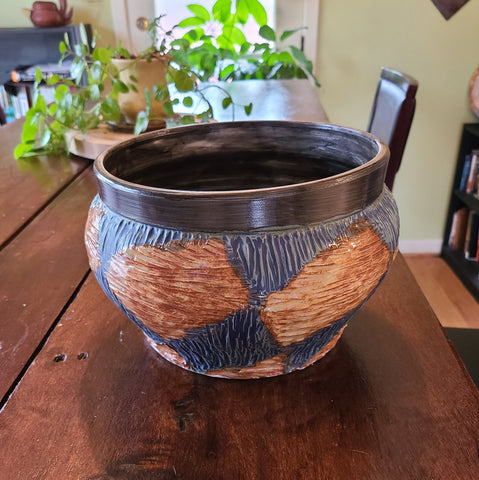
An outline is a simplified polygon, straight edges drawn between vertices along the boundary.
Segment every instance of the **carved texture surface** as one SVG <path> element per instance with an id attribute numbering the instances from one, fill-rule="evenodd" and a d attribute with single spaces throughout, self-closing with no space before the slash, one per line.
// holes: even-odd
<path id="1" fill-rule="evenodd" d="M 101 286 L 110 298 L 150 339 L 156 350 L 173 363 L 196 372 L 231 378 L 252 378 L 276 375 L 303 368 L 321 357 L 334 346 L 350 318 L 375 290 L 386 273 L 397 249 L 398 226 L 397 209 L 389 191 L 385 190 L 380 198 L 363 210 L 319 224 L 276 231 L 241 233 L 210 234 L 178 231 L 135 222 L 112 211 L 96 198 L 92 204 L 85 237 L 90 263 Z"/>
<path id="2" fill-rule="evenodd" d="M 286 345 L 303 340 L 313 333 L 342 318 L 346 313 L 360 305 L 375 287 L 386 270 L 390 259 L 390 253 L 387 247 L 379 240 L 378 236 L 370 226 L 364 222 L 363 231 L 351 237 L 338 240 L 334 246 L 321 252 L 299 272 L 297 276 L 282 290 L 271 293 L 266 299 L 261 318 L 276 340 L 282 345 Z"/>
<path id="3" fill-rule="evenodd" d="M 171 243 L 164 249 L 148 246 L 131 247 L 115 254 L 112 258 L 106 275 L 110 288 L 126 308 L 152 330 L 165 338 L 178 338 L 183 336 L 190 330 L 222 319 L 247 305 L 248 301 L 248 289 L 243 286 L 226 258 L 223 242 L 213 239 L 202 242 L 194 242 L 184 245 L 177 243 Z"/>

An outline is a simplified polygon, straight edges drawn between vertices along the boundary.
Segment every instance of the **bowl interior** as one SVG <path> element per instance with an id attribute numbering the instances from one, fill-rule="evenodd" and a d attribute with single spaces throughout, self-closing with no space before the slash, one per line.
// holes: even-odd
<path id="1" fill-rule="evenodd" d="M 323 179 L 347 172 L 368 162 L 378 154 L 379 147 L 374 139 L 349 129 L 336 129 L 314 124 L 262 122 L 239 122 L 230 124 L 217 124 L 186 127 L 144 137 L 113 150 L 104 159 L 104 167 L 112 176 L 129 183 L 162 189 L 186 191 L 227 191 L 268 188 L 298 184 Z"/>

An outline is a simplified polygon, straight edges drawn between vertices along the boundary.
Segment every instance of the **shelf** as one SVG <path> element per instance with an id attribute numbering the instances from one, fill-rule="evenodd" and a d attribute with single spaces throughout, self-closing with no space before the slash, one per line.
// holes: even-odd
<path id="1" fill-rule="evenodd" d="M 461 200 L 461 202 L 471 210 L 478 212 L 479 212 L 479 198 L 476 197 L 461 190 L 457 189 L 454 190 L 454 195 Z"/>
<path id="2" fill-rule="evenodd" d="M 479 301 L 479 262 L 468 260 L 465 258 L 463 253 L 452 249 L 444 245 L 441 254 L 442 258 L 446 261 L 453 271 L 457 274 L 473 296 Z"/>

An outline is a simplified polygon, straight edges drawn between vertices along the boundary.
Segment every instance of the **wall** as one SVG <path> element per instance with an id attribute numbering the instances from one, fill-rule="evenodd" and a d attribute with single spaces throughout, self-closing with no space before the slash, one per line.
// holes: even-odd
<path id="1" fill-rule="evenodd" d="M 115 38 L 112 24 L 110 4 L 110 0 L 67 0 L 68 8 L 73 7 L 74 9 L 72 23 L 77 24 L 82 22 L 91 24 L 94 29 L 98 30 L 98 45 L 115 45 Z M 22 8 L 31 8 L 33 0 L 25 0 L 12 2 L 11 0 L 0 0 L 0 28 L 21 27 L 31 27 L 32 23 L 25 15 L 22 11 Z M 58 6 L 60 2 L 53 0 Z"/>
<path id="2" fill-rule="evenodd" d="M 462 123 L 476 121 L 468 105 L 468 88 L 470 77 L 479 64 L 479 30 L 476 25 L 479 14 L 479 1 L 470 1 L 448 21 L 444 20 L 430 0 L 321 0 L 318 58 L 315 66 L 322 85 L 320 96 L 331 122 L 364 129 L 367 125 L 381 66 L 395 68 L 415 76 L 419 83 L 416 113 L 400 171 L 396 179 L 394 194 L 400 208 L 401 222 L 401 240 L 410 246 L 438 247 L 443 231 Z"/>
<path id="3" fill-rule="evenodd" d="M 316 66 L 322 85 L 320 96 L 332 122 L 359 128 L 366 128 L 381 66 L 387 66 L 405 71 L 419 80 L 416 114 L 401 168 L 396 180 L 394 192 L 401 213 L 401 241 L 414 241 L 420 247 L 425 241 L 426 249 L 437 248 L 442 236 L 462 122 L 476 121 L 468 106 L 468 83 L 473 72 L 479 64 L 479 30 L 476 25 L 479 14 L 479 1 L 470 1 L 448 21 L 444 20 L 430 0 L 320 0 L 320 21 L 318 55 Z M 109 0 L 70 0 L 69 4 L 75 8 L 73 23 L 89 22 L 99 31 L 102 44 L 114 44 L 114 38 Z M 11 0 L 0 0 L 0 27 L 29 26 L 31 22 L 21 13 L 21 7 L 28 7 L 32 2 L 15 2 L 13 9 Z"/>

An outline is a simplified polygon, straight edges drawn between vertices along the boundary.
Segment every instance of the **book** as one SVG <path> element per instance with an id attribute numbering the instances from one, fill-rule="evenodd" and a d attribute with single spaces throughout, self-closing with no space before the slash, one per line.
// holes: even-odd
<path id="1" fill-rule="evenodd" d="M 466 235 L 465 247 L 464 250 L 466 259 L 471 260 L 477 261 L 478 247 L 479 225 L 479 213 L 471 211 L 469 215 L 468 224 Z"/>
<path id="2" fill-rule="evenodd" d="M 469 209 L 463 207 L 455 212 L 453 216 L 449 239 L 448 244 L 452 249 L 460 251 L 464 251 L 465 244 L 467 231 L 469 220 Z"/>
<path id="3" fill-rule="evenodd" d="M 467 155 L 466 155 L 461 176 L 460 184 L 459 189 L 463 191 L 467 190 L 466 189 L 467 182 L 471 165 L 472 157 L 472 153 Z"/>
<path id="4" fill-rule="evenodd" d="M 470 165 L 468 177 L 466 183 L 466 187 L 465 191 L 469 194 L 473 194 L 477 188 L 476 181 L 478 166 L 479 150 L 474 150 L 472 153 L 471 163 Z"/>

